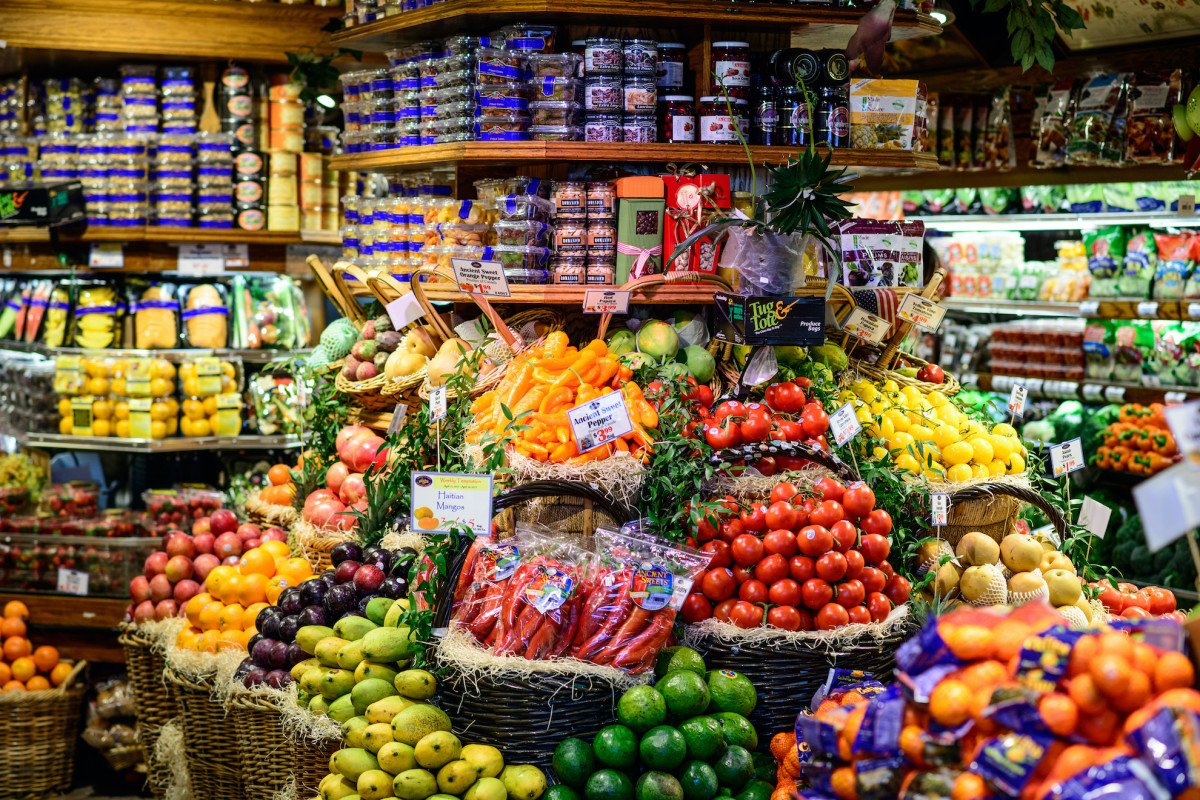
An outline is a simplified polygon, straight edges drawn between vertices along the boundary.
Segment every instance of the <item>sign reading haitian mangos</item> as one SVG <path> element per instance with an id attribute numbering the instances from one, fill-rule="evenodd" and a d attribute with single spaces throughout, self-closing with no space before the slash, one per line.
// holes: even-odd
<path id="1" fill-rule="evenodd" d="M 75 181 L 61 184 L 35 186 L 27 188 L 0 190 L 0 226 L 58 226 L 86 220 L 85 205 L 81 182 Z"/>
<path id="2" fill-rule="evenodd" d="M 411 478 L 412 517 L 411 524 L 413 530 L 423 532 L 448 532 L 455 526 L 467 528 L 478 536 L 489 535 L 492 515 L 493 489 L 492 475 L 431 472 L 413 472 Z"/>
<path id="3" fill-rule="evenodd" d="M 749 296 L 718 292 L 714 296 L 718 320 L 716 338 L 736 344 L 757 345 L 786 345 L 813 346 L 824 344 L 825 305 L 822 298 L 772 295 L 760 296 Z"/>

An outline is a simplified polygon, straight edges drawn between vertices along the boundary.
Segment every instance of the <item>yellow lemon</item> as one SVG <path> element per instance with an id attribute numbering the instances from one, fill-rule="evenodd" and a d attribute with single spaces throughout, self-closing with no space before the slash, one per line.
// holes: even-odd
<path id="1" fill-rule="evenodd" d="M 993 477 L 1005 475 L 1006 469 L 1004 462 L 997 460 L 993 460 L 988 466 L 989 475 Z"/>
<path id="2" fill-rule="evenodd" d="M 1025 470 L 1026 466 L 1024 458 L 1019 453 L 1013 453 L 1010 457 L 1008 463 L 1008 472 L 1011 474 L 1022 474 Z"/>
<path id="3" fill-rule="evenodd" d="M 114 378 L 111 385 L 111 389 L 114 394 L 122 396 L 127 395 L 127 381 L 123 378 Z"/>
<path id="4" fill-rule="evenodd" d="M 211 435 L 211 427 L 207 418 L 201 418 L 199 419 L 192 420 L 191 426 L 192 430 L 191 436 L 200 437 Z"/>
<path id="5" fill-rule="evenodd" d="M 178 431 L 178 418 L 173 417 L 165 421 L 165 436 L 174 436 Z M 155 422 L 152 422 L 152 432 L 155 428 Z"/>
<path id="6" fill-rule="evenodd" d="M 113 406 L 110 401 L 101 399 L 94 402 L 92 408 L 93 418 L 96 420 L 109 420 L 113 415 Z"/>
<path id="7" fill-rule="evenodd" d="M 920 465 L 911 454 L 905 453 L 897 457 L 895 461 L 895 465 L 898 470 L 906 471 L 915 474 L 920 474 L 922 470 Z"/>
<path id="8" fill-rule="evenodd" d="M 855 413 L 855 415 L 859 422 L 864 424 L 873 421 L 873 417 L 869 408 L 864 406 L 858 408 Z"/>
<path id="9" fill-rule="evenodd" d="M 1006 423 L 998 423 L 991 428 L 991 433 L 1003 436 L 1012 437 L 1017 436 L 1017 431 L 1010 425 Z"/>
<path id="10" fill-rule="evenodd" d="M 994 451 L 991 442 L 981 436 L 977 436 L 968 441 L 973 451 L 972 461 L 978 464 L 988 465 L 994 460 Z"/>
<path id="11" fill-rule="evenodd" d="M 963 482 L 972 479 L 972 471 L 970 466 L 964 463 L 960 463 L 952 466 L 947 470 L 946 479 L 951 482 Z"/>
<path id="12" fill-rule="evenodd" d="M 156 439 L 161 439 L 167 437 L 169 430 L 166 422 L 158 420 L 152 420 L 150 428 L 151 434 L 151 438 Z"/>
<path id="13" fill-rule="evenodd" d="M 60 420 L 59 429 L 60 434 L 69 435 L 73 433 L 73 428 L 72 419 L 69 417 L 65 417 Z"/>
<path id="14" fill-rule="evenodd" d="M 956 441 L 942 448 L 942 456 L 944 461 L 951 465 L 964 465 L 972 459 L 974 451 L 969 443 L 962 441 Z"/>
<path id="15" fill-rule="evenodd" d="M 131 422 L 127 419 L 117 419 L 115 423 L 115 432 L 117 437 L 124 438 L 131 438 Z"/>
<path id="16" fill-rule="evenodd" d="M 128 420 L 130 412 L 128 401 L 118 401 L 114 406 L 113 414 L 116 419 L 121 420 Z"/>
<path id="17" fill-rule="evenodd" d="M 98 437 L 106 437 L 112 434 L 111 422 L 107 419 L 93 419 L 92 428 L 92 435 Z"/>
<path id="18" fill-rule="evenodd" d="M 907 432 L 912 423 L 906 414 L 898 409 L 889 409 L 884 415 L 885 419 L 890 420 L 896 432 Z"/>
<path id="19" fill-rule="evenodd" d="M 953 426 L 944 423 L 937 426 L 933 432 L 933 441 L 943 450 L 948 446 L 960 440 L 958 432 Z"/>
<path id="20" fill-rule="evenodd" d="M 151 404 L 150 411 L 151 420 L 164 421 L 173 416 L 170 404 L 162 401 L 156 401 Z"/>
<path id="21" fill-rule="evenodd" d="M 69 417 L 71 414 L 71 402 L 69 397 L 62 397 L 58 402 L 57 410 L 61 417 Z"/>
<path id="22" fill-rule="evenodd" d="M 988 437 L 992 445 L 994 453 L 994 458 L 1002 463 L 1007 463 L 1014 449 L 1011 440 L 1005 437 L 994 434 Z"/>
<path id="23" fill-rule="evenodd" d="M 897 431 L 894 435 L 887 440 L 889 446 L 891 450 L 903 449 L 907 447 L 915 441 L 911 435 L 906 432 L 901 431 Z"/>

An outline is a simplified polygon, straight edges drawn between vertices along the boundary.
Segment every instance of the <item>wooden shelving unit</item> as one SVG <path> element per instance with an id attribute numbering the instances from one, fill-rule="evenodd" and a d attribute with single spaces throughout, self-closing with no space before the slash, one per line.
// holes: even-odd
<path id="1" fill-rule="evenodd" d="M 84 658 L 91 662 L 124 663 L 124 652 L 116 640 L 116 629 L 124 617 L 129 601 L 114 598 L 86 597 L 58 594 L 6 592 L 0 592 L 0 605 L 15 600 L 25 603 L 30 611 L 30 624 L 38 644 L 49 644 L 57 647 L 64 658 L 77 659 Z"/>
<path id="2" fill-rule="evenodd" d="M 334 231 L 245 231 L 237 229 L 214 229 L 147 226 L 135 228 L 92 227 L 80 234 L 69 231 L 59 232 L 61 242 L 111 243 L 217 243 L 271 245 L 282 245 L 306 243 L 340 244 L 340 236 Z M 49 228 L 0 228 L 0 244 L 48 243 L 52 240 Z"/>
<path id="3" fill-rule="evenodd" d="M 493 305 L 513 304 L 556 304 L 581 306 L 587 287 L 567 287 L 559 285 L 526 285 L 510 284 L 509 288 L 512 296 L 508 298 L 489 298 Z M 665 284 L 636 291 L 630 298 L 631 304 L 651 305 L 656 304 L 707 304 L 713 302 L 713 293 L 718 290 L 711 284 Z M 424 292 L 431 301 L 473 303 L 471 296 L 458 290 L 455 284 L 423 284 Z M 592 288 L 620 288 L 611 286 L 592 286 Z"/>
<path id="4" fill-rule="evenodd" d="M 1082 183 L 1109 183 L 1113 182 L 1182 180 L 1187 177 L 1183 165 L 1137 165 L 1128 167 L 1114 166 L 1085 166 L 1050 169 L 1021 168 L 1003 172 L 987 171 L 959 171 L 932 167 L 929 171 L 919 174 L 865 176 L 854 183 L 854 191 L 898 191 L 949 188 L 1012 187 Z"/>
<path id="5" fill-rule="evenodd" d="M 1088 379 L 1077 381 L 1050 380 L 1038 378 L 978 373 L 960 375 L 960 382 L 966 387 L 986 391 L 1009 392 L 1014 383 L 1025 386 L 1030 396 L 1063 400 L 1073 399 L 1092 404 L 1125 403 L 1178 403 L 1200 398 L 1200 388 L 1167 386 L 1156 387 Z"/>

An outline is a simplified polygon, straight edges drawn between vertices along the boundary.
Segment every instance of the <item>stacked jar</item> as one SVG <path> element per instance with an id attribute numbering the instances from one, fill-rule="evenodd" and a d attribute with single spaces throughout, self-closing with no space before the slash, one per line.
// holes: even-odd
<path id="1" fill-rule="evenodd" d="M 271 86 L 269 92 L 269 149 L 295 153 L 302 152 L 304 147 L 304 104 L 299 100 L 303 86 L 298 83 L 285 83 Z"/>
<path id="2" fill-rule="evenodd" d="M 92 134 L 79 137 L 78 158 L 78 175 L 83 188 L 88 224 L 94 226 L 102 226 L 107 224 L 107 213 L 109 178 L 109 164 L 107 154 L 107 136 L 103 134 Z"/>
<path id="3" fill-rule="evenodd" d="M 237 65 L 230 65 L 221 73 L 217 96 L 217 108 L 221 132 L 230 134 L 236 147 L 241 148 L 252 148 L 258 145 L 254 119 L 254 94 L 250 76 L 247 70 Z"/>
<path id="4" fill-rule="evenodd" d="M 546 141 L 577 141 L 583 139 L 583 84 L 578 78 L 582 68 L 583 56 L 577 53 L 555 54 L 538 53 L 530 56 L 531 77 L 529 82 L 532 99 L 530 103 L 531 118 L 530 138 Z"/>
<path id="5" fill-rule="evenodd" d="M 0 185 L 13 186 L 23 186 L 34 179 L 36 164 L 37 143 L 35 139 L 9 136 L 0 141 Z"/>
<path id="6" fill-rule="evenodd" d="M 197 101 L 194 68 L 187 66 L 163 67 L 160 91 L 161 95 L 161 129 L 163 133 L 188 135 L 196 133 L 198 124 Z"/>
<path id="7" fill-rule="evenodd" d="M 657 137 L 657 100 L 658 44 L 651 40 L 595 37 L 585 40 L 584 59 L 585 140 L 596 142 L 654 142 Z"/>
<path id="8" fill-rule="evenodd" d="M 552 183 L 551 189 L 554 211 L 554 237 L 555 253 L 552 263 L 554 282 L 562 284 L 612 284 L 614 280 L 616 256 L 616 194 L 614 184 L 604 181 L 564 181 Z"/>
<path id="9" fill-rule="evenodd" d="M 387 52 L 393 100 L 391 107 L 396 126 L 404 130 L 417 126 L 417 144 L 431 144 L 435 142 L 432 117 L 428 126 L 421 126 L 420 103 L 420 78 L 418 64 L 433 57 L 433 42 L 426 41 L 415 43 Z M 386 122 L 388 108 L 381 108 L 381 122 Z M 352 113 L 360 114 L 357 108 Z M 369 124 L 369 115 L 365 121 Z"/>
<path id="10" fill-rule="evenodd" d="M 97 78 L 94 83 L 93 128 L 94 132 L 113 132 L 121 130 L 121 102 L 117 80 L 110 78 Z"/>
<path id="11" fill-rule="evenodd" d="M 243 149 L 235 152 L 233 157 L 234 179 L 233 189 L 235 220 L 237 227 L 243 230 L 262 230 L 266 227 L 267 215 L 267 159 L 263 152 L 250 149 Z"/>
<path id="12" fill-rule="evenodd" d="M 266 226 L 269 231 L 294 231 L 299 229 L 299 214 L 297 184 L 298 154 L 292 152 L 272 150 L 268 156 L 269 167 L 267 189 L 268 200 Z"/>
<path id="13" fill-rule="evenodd" d="M 696 111 L 694 95 L 685 94 L 685 75 L 686 47 L 683 43 L 663 42 L 658 44 L 658 59 L 656 81 L 658 92 L 658 140 L 670 143 L 694 143 L 696 139 Z"/>
<path id="14" fill-rule="evenodd" d="M 789 48 L 772 52 L 767 61 L 767 72 L 760 84 L 755 104 L 753 141 L 757 144 L 794 146 L 807 146 L 810 142 L 835 148 L 850 146 L 848 100 L 849 64 L 843 52 L 836 50 L 813 51 L 801 48 Z"/>
<path id="15" fill-rule="evenodd" d="M 320 153 L 306 153 L 299 154 L 299 174 L 298 195 L 300 211 L 300 229 L 305 230 L 319 230 L 321 225 L 325 172 L 325 157 Z"/>
<path id="16" fill-rule="evenodd" d="M 195 186 L 193 179 L 195 139 L 193 135 L 179 134 L 164 134 L 159 137 L 156 150 L 153 181 L 154 185 L 155 224 L 160 226 L 187 227 L 192 225 L 193 193 Z"/>
<path id="17" fill-rule="evenodd" d="M 232 148 L 233 140 L 231 134 L 219 133 L 215 134 L 203 133 L 197 138 L 196 197 L 196 213 L 199 226 L 205 228 L 232 228 L 234 219 L 232 170 L 233 162 Z"/>
<path id="18" fill-rule="evenodd" d="M 107 207 L 108 225 L 116 227 L 139 227 L 147 224 L 150 213 L 148 198 L 148 180 L 150 169 L 151 151 L 147 136 L 142 135 L 119 133 L 108 136 L 106 150 L 108 181 Z"/>
<path id="19" fill-rule="evenodd" d="M 135 134 L 150 134 L 157 133 L 159 129 L 158 90 L 155 67 L 151 65 L 124 65 L 119 68 L 120 78 L 121 122 L 124 133 Z"/>
<path id="20" fill-rule="evenodd" d="M 20 131 L 20 114 L 22 106 L 23 84 L 23 79 L 5 79 L 0 81 L 0 134 L 14 135 Z"/>
<path id="21" fill-rule="evenodd" d="M 54 133 L 40 140 L 38 166 L 42 181 L 53 183 L 76 180 L 78 176 L 78 159 L 79 137 L 66 133 Z"/>
<path id="22" fill-rule="evenodd" d="M 84 129 L 84 120 L 83 83 L 75 78 L 63 78 L 43 80 L 45 111 L 43 122 L 45 131 L 49 133 L 81 133 Z"/>

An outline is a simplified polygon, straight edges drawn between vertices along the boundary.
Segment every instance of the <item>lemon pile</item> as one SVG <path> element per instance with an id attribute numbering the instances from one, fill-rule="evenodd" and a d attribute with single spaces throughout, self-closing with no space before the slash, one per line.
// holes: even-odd
<path id="1" fill-rule="evenodd" d="M 983 423 L 971 418 L 938 391 L 924 393 L 912 386 L 901 387 L 893 380 L 884 381 L 881 386 L 860 378 L 839 394 L 839 404 L 852 403 L 857 418 L 868 435 L 884 441 L 885 447 L 876 446 L 872 455 L 877 461 L 892 453 L 897 468 L 932 481 L 956 482 L 1025 473 L 1027 452 L 1012 425 L 1001 423 L 988 427 Z"/>

